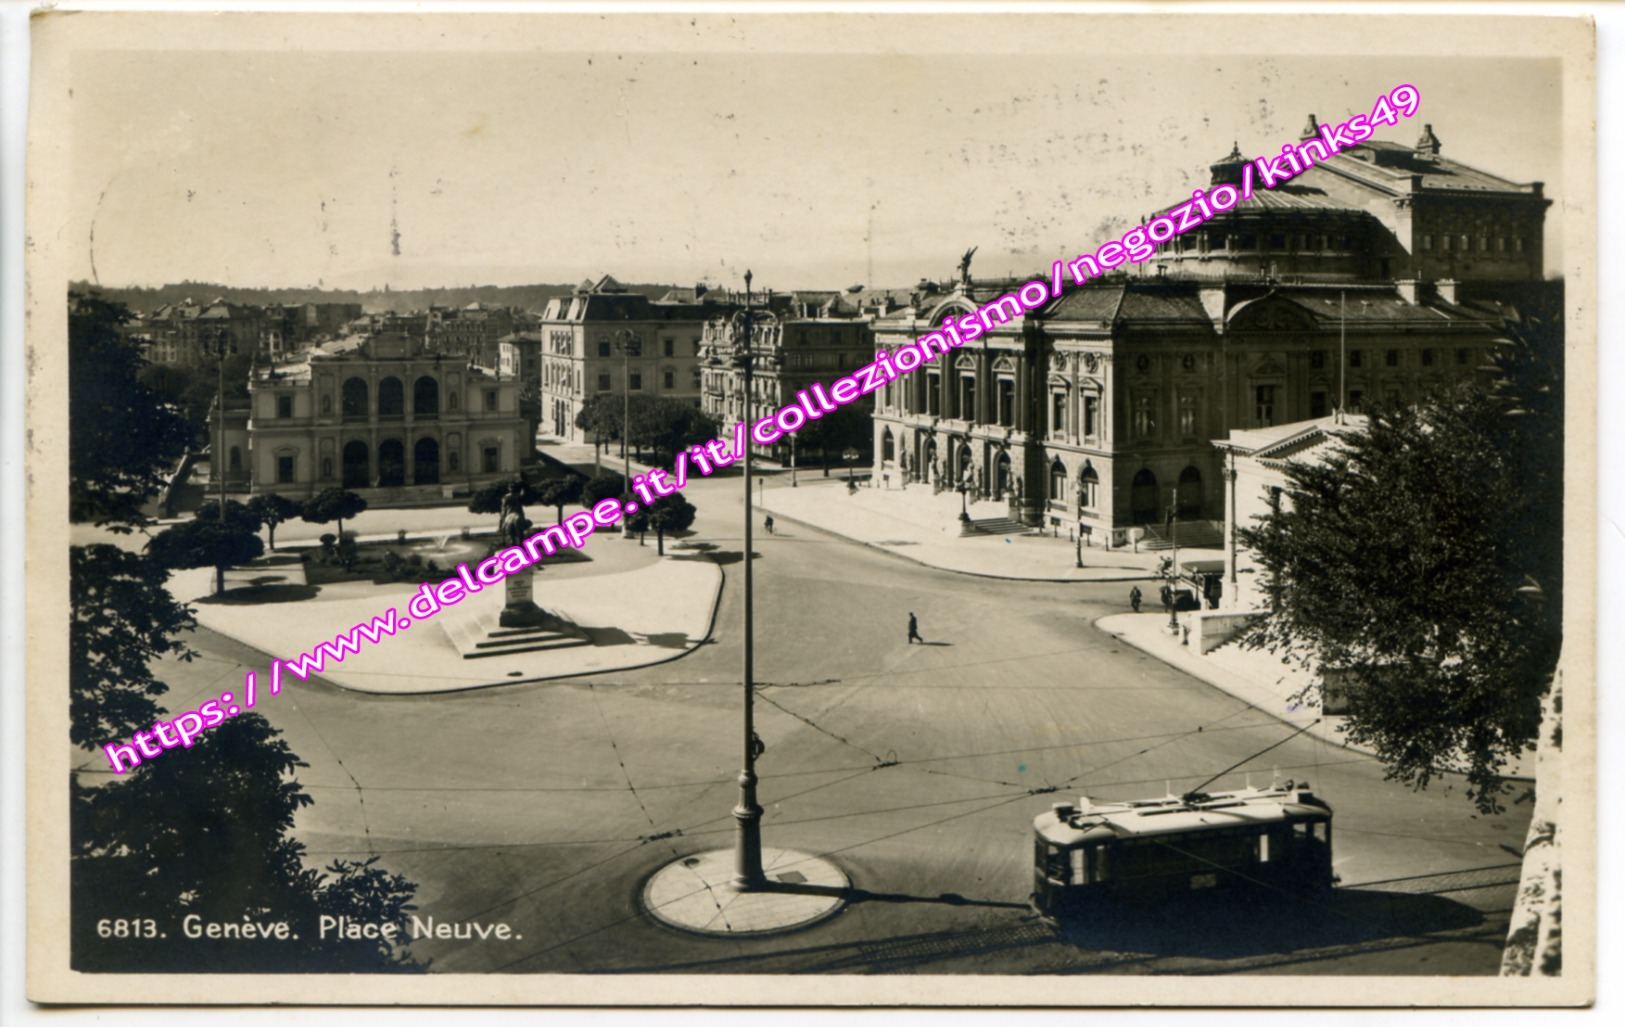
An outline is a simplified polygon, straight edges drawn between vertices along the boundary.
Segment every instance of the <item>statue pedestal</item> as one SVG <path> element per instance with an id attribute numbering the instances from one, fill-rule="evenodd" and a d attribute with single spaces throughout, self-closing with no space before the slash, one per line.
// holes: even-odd
<path id="1" fill-rule="evenodd" d="M 504 578 L 505 588 L 505 606 L 499 617 L 499 626 L 504 628 L 544 626 L 551 616 L 533 601 L 534 567 L 527 567 Z"/>
<path id="2" fill-rule="evenodd" d="M 567 618 L 541 608 L 533 599 L 534 568 L 526 568 L 505 578 L 505 606 L 494 619 L 489 614 L 454 617 L 444 622 L 447 635 L 464 659 L 509 655 L 592 644 L 586 632 Z"/>

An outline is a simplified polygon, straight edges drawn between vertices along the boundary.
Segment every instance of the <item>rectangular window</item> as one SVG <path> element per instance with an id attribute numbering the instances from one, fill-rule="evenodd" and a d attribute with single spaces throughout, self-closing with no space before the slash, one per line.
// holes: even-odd
<path id="1" fill-rule="evenodd" d="M 1396 349 L 1388 349 L 1385 354 L 1386 367 L 1396 367 L 1400 366 L 1400 351 Z"/>
<path id="2" fill-rule="evenodd" d="M 1310 365 L 1312 369 L 1324 369 L 1326 365 L 1326 350 L 1315 350 L 1310 352 Z"/>
<path id="3" fill-rule="evenodd" d="M 277 456 L 277 481 L 281 484 L 295 483 L 295 456 Z"/>
<path id="4" fill-rule="evenodd" d="M 1000 426 L 1009 427 L 1013 426 L 1014 416 L 1014 380 L 1007 378 L 999 378 L 998 383 L 998 389 L 997 393 L 998 401 L 997 419 Z"/>
<path id="5" fill-rule="evenodd" d="M 1459 249 L 1463 252 L 1468 252 L 1470 249 L 1470 237 L 1464 233 L 1458 236 Z"/>
<path id="6" fill-rule="evenodd" d="M 1256 235 L 1249 233 L 1238 233 L 1236 240 L 1236 249 L 1243 251 L 1248 251 L 1255 250 L 1257 246 Z"/>
<path id="7" fill-rule="evenodd" d="M 1349 411 L 1353 413 L 1361 413 L 1363 404 L 1363 390 L 1349 390 L 1348 397 Z"/>
<path id="8" fill-rule="evenodd" d="M 665 357 L 674 357 L 675 342 L 672 338 L 666 338 L 663 343 Z"/>
<path id="9" fill-rule="evenodd" d="M 598 391 L 603 392 L 607 392 L 612 390 L 612 382 L 611 375 L 607 372 L 598 374 Z"/>
<path id="10" fill-rule="evenodd" d="M 1152 400 L 1148 397 L 1140 397 L 1135 400 L 1134 413 L 1134 428 L 1136 436 L 1142 438 L 1149 437 L 1154 432 L 1155 426 L 1152 407 Z"/>
<path id="11" fill-rule="evenodd" d="M 1478 236 L 1478 252 L 1487 252 L 1489 249 L 1489 237 L 1485 236 Z"/>
<path id="12" fill-rule="evenodd" d="M 663 388 L 670 390 L 675 388 L 675 373 L 668 370 L 663 372 Z"/>
<path id="13" fill-rule="evenodd" d="M 1495 239 L 1495 252 L 1505 252 L 1506 248 L 1506 240 L 1504 236 L 1497 236 Z"/>
<path id="14" fill-rule="evenodd" d="M 485 390 L 484 395 L 484 408 L 486 412 L 494 412 L 498 410 L 498 394 L 496 390 Z"/>
<path id="15" fill-rule="evenodd" d="M 601 339 L 598 344 L 598 357 L 607 357 L 611 356 L 611 343 L 606 339 Z"/>
<path id="16" fill-rule="evenodd" d="M 499 447 L 484 447 L 482 451 L 483 469 L 484 473 L 495 473 L 501 471 L 500 451 Z"/>
<path id="17" fill-rule="evenodd" d="M 1271 250 L 1282 250 L 1286 249 L 1286 235 L 1279 233 L 1272 233 L 1269 238 L 1269 246 Z"/>
<path id="18" fill-rule="evenodd" d="M 1207 235 L 1208 246 L 1210 251 L 1222 251 L 1226 249 L 1227 243 L 1227 234 L 1219 231 L 1209 231 Z"/>
<path id="19" fill-rule="evenodd" d="M 1435 351 L 1431 348 L 1424 348 L 1421 352 L 1421 362 L 1424 367 L 1429 367 L 1434 366 L 1435 360 Z"/>
<path id="20" fill-rule="evenodd" d="M 1514 253 L 1524 253 L 1524 241 L 1522 237 L 1514 237 Z"/>
<path id="21" fill-rule="evenodd" d="M 285 419 L 293 417 L 293 397 L 287 395 L 277 396 L 277 417 Z"/>
<path id="22" fill-rule="evenodd" d="M 1434 239 L 1432 234 L 1424 234 L 1421 238 L 1421 248 L 1425 251 L 1429 251 L 1433 249 L 1433 245 Z"/>
<path id="23" fill-rule="evenodd" d="M 1095 395 L 1086 395 L 1084 399 L 1083 414 L 1083 434 L 1087 437 L 1094 437 L 1097 433 L 1097 425 L 1099 397 Z"/>
<path id="24" fill-rule="evenodd" d="M 1051 407 L 1050 430 L 1052 434 L 1061 435 L 1066 432 L 1066 393 L 1057 391 L 1051 394 Z"/>
<path id="25" fill-rule="evenodd" d="M 1255 387 L 1255 420 L 1258 426 L 1267 427 L 1273 425 L 1275 413 L 1276 385 L 1260 385 Z"/>
<path id="26" fill-rule="evenodd" d="M 1448 235 L 1443 235 L 1440 240 L 1441 244 L 1441 250 L 1447 252 L 1451 250 L 1452 246 L 1452 238 Z"/>
<path id="27" fill-rule="evenodd" d="M 1196 435 L 1197 410 L 1195 397 L 1180 397 L 1179 404 L 1179 423 L 1181 436 L 1189 438 Z"/>
<path id="28" fill-rule="evenodd" d="M 1310 415 L 1311 419 L 1324 417 L 1328 415 L 1327 392 L 1323 390 L 1312 390 L 1310 394 Z"/>
<path id="29" fill-rule="evenodd" d="M 1359 368 L 1363 366 L 1363 350 L 1355 349 L 1348 352 L 1348 366 L 1351 368 Z"/>
<path id="30" fill-rule="evenodd" d="M 1467 365 L 1469 357 L 1469 350 L 1465 348 L 1458 348 L 1455 352 L 1455 360 L 1458 365 Z"/>
<path id="31" fill-rule="evenodd" d="M 631 372 L 629 378 L 629 389 L 632 391 L 640 391 L 642 388 L 642 377 L 640 372 Z"/>

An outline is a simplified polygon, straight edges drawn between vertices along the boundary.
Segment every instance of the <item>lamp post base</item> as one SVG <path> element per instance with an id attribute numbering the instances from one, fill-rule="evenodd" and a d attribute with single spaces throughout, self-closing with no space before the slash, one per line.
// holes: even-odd
<path id="1" fill-rule="evenodd" d="M 658 870 L 643 889 L 642 906 L 651 916 L 670 927 L 707 936 L 766 936 L 809 928 L 837 914 L 849 900 L 850 880 L 834 863 L 825 858 L 789 850 L 769 848 L 760 854 L 766 868 L 760 886 L 741 890 L 733 881 L 736 852 L 724 848 L 682 857 Z"/>

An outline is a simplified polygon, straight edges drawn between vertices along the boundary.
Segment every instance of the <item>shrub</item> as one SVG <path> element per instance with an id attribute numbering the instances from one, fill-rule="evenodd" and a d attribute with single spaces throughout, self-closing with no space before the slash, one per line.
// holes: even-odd
<path id="1" fill-rule="evenodd" d="M 330 557 L 334 554 L 335 546 L 338 540 L 336 534 L 330 533 L 324 533 L 318 538 L 322 548 L 323 555 Z"/>
<path id="2" fill-rule="evenodd" d="M 429 573 L 437 575 L 441 573 L 441 569 L 435 560 L 431 559 L 426 562 L 425 569 Z"/>
<path id="3" fill-rule="evenodd" d="M 398 530 L 397 535 L 397 544 L 405 544 L 407 540 L 407 531 L 403 528 Z"/>
<path id="4" fill-rule="evenodd" d="M 465 541 L 472 539 L 472 532 L 470 527 L 464 526 L 461 530 L 460 538 Z"/>
<path id="5" fill-rule="evenodd" d="M 409 566 L 415 569 L 423 568 L 424 562 L 423 558 L 420 554 L 414 553 L 405 558 L 405 563 Z"/>

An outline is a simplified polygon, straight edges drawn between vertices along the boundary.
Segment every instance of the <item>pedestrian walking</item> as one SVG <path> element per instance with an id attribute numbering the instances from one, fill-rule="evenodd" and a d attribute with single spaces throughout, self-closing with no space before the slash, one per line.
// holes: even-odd
<path id="1" fill-rule="evenodd" d="M 1137 585 L 1131 589 L 1130 598 L 1132 608 L 1135 613 L 1140 612 L 1142 600 L 1142 592 Z"/>
<path id="2" fill-rule="evenodd" d="M 765 517 L 765 528 L 770 535 L 774 533 L 774 520 L 770 514 Z"/>
<path id="3" fill-rule="evenodd" d="M 923 645 L 925 641 L 918 631 L 917 619 L 914 613 L 910 611 L 908 623 L 908 644 L 912 644 L 917 640 Z"/>

